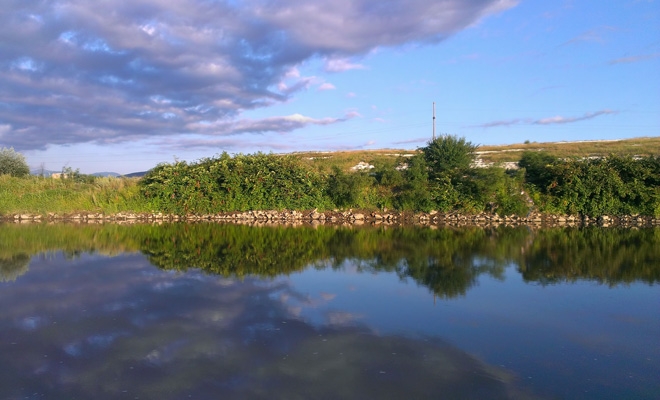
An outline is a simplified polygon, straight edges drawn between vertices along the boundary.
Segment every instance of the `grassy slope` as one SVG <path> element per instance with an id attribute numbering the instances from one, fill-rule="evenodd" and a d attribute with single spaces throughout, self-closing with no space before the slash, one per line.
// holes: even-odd
<path id="1" fill-rule="evenodd" d="M 44 214 L 48 212 L 63 213 L 81 211 L 112 213 L 123 211 L 133 211 L 138 212 L 149 211 L 149 205 L 138 195 L 137 178 L 99 178 L 93 183 L 84 184 L 36 177 L 22 179 L 0 176 L 0 216 L 16 213 L 37 213 Z M 486 162 L 517 162 L 524 150 L 544 150 L 561 158 L 574 157 L 605 156 L 611 154 L 621 155 L 660 156 L 660 137 L 653 138 L 640 138 L 615 141 L 566 142 L 552 143 L 535 143 L 500 146 L 479 146 L 480 157 Z M 375 150 L 328 152 L 306 152 L 294 153 L 307 163 L 323 172 L 330 172 L 335 165 L 346 171 L 360 162 L 364 162 L 374 165 L 396 165 L 402 156 L 415 154 L 415 150 L 382 149 Z"/>
<path id="2" fill-rule="evenodd" d="M 556 142 L 519 144 L 496 146 L 480 146 L 477 151 L 480 158 L 485 162 L 518 162 L 523 151 L 546 151 L 560 158 L 579 157 L 606 156 L 610 154 L 638 156 L 660 156 L 660 136 L 650 138 L 639 138 L 611 141 Z M 360 162 L 365 162 L 375 165 L 391 165 L 396 164 L 399 156 L 416 154 L 416 150 L 386 149 L 376 150 L 342 151 L 334 152 L 300 152 L 295 154 L 311 165 L 324 172 L 329 172 L 335 165 L 346 171 Z"/>
<path id="3" fill-rule="evenodd" d="M 55 179 L 47 177 L 14 178 L 7 175 L 0 175 L 0 215 L 4 215 L 16 213 L 32 213 L 45 214 L 49 212 L 60 213 L 83 211 L 113 213 L 124 211 L 147 211 L 147 206 L 138 193 L 137 178 L 98 178 L 92 183 L 79 183 L 68 180 Z"/>

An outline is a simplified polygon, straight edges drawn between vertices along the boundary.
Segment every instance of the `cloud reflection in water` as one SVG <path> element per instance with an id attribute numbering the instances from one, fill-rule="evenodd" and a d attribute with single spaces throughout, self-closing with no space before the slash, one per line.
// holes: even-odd
<path id="1" fill-rule="evenodd" d="M 18 281 L 1 288 L 0 300 L 3 304 L 20 303 L 18 307 L 7 307 L 0 318 L 0 398 L 21 398 L 35 393 L 46 397 L 115 398 L 121 393 L 143 398 L 177 399 L 192 396 L 196 398 L 369 398 L 436 398 L 439 393 L 451 397 L 476 398 L 517 398 L 512 376 L 505 371 L 485 365 L 467 354 L 438 340 L 419 340 L 396 336 L 379 336 L 361 323 L 359 315 L 337 310 L 326 312 L 324 324 L 312 324 L 291 312 L 292 303 L 302 307 L 334 301 L 336 294 L 323 293 L 317 298 L 310 298 L 297 292 L 284 277 L 267 280 L 247 278 L 240 281 L 201 274 L 195 271 L 177 274 L 155 270 L 142 255 L 132 254 L 110 258 L 85 254 L 75 260 L 66 260 L 61 256 L 34 259 L 27 274 Z"/>

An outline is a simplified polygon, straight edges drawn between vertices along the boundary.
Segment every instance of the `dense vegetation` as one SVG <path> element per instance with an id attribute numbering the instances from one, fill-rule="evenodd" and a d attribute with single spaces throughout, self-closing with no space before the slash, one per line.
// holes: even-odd
<path id="1" fill-rule="evenodd" d="M 147 225 L 19 225 L 0 225 L 0 281 L 14 280 L 27 271 L 31 256 L 44 252 L 63 251 L 72 258 L 84 251 L 111 255 L 124 252 L 142 251 L 155 266 L 163 269 L 181 271 L 196 269 L 219 276 L 240 278 L 248 276 L 271 277 L 297 272 L 312 267 L 321 269 L 354 266 L 358 272 L 371 273 L 389 272 L 427 287 L 437 296 L 449 298 L 465 294 L 483 273 L 500 279 L 508 265 L 515 265 L 525 280 L 545 285 L 568 281 L 589 280 L 609 285 L 625 284 L 639 281 L 651 284 L 660 283 L 660 237 L 658 229 L 605 229 L 593 227 L 582 229 L 548 229 L 533 231 L 526 228 L 503 227 L 488 229 L 474 227 L 461 229 L 416 227 L 383 229 L 367 228 L 354 229 L 321 226 L 317 228 L 264 227 L 212 224 L 165 224 L 161 226 Z"/>
<path id="2" fill-rule="evenodd" d="M 324 185 L 322 176 L 303 165 L 298 158 L 289 155 L 279 156 L 270 154 L 240 155 L 231 158 L 226 152 L 218 158 L 206 159 L 196 163 L 177 162 L 173 164 L 161 164 L 149 172 L 141 181 L 142 194 L 147 198 L 154 209 L 171 213 L 209 213 L 221 211 L 234 211 L 276 209 L 311 209 L 317 207 L 326 207 L 330 205 L 323 193 Z"/>
<path id="3" fill-rule="evenodd" d="M 336 166 L 328 173 L 311 168 L 298 157 L 291 155 L 262 154 L 230 156 L 225 153 L 220 156 L 189 164 L 184 162 L 160 165 L 148 173 L 140 182 L 141 192 L 155 210 L 173 213 L 211 213 L 221 211 L 240 211 L 260 209 L 313 209 L 351 208 L 372 209 L 392 208 L 400 210 L 431 211 L 464 210 L 470 212 L 490 211 L 505 214 L 528 212 L 527 204 L 521 194 L 523 181 L 519 174 L 506 172 L 501 168 L 478 169 L 469 167 L 475 158 L 475 145 L 453 136 L 444 136 L 431 142 L 411 157 L 399 159 L 398 163 L 378 165 L 373 169 L 361 172 L 347 172 Z"/>
<path id="4" fill-rule="evenodd" d="M 519 165 L 525 170 L 525 178 L 535 203 L 544 212 L 597 216 L 611 214 L 619 215 L 624 214 L 660 215 L 660 157 L 633 158 L 629 156 L 622 157 L 613 155 L 604 158 L 574 159 L 562 160 L 542 152 L 524 152 Z"/>
<path id="5" fill-rule="evenodd" d="M 67 213 L 79 211 L 114 213 L 125 211 L 143 212 L 150 211 L 149 206 L 139 191 L 137 180 L 132 179 L 103 177 L 103 178 L 86 175 L 78 177 L 74 174 L 64 179 L 53 179 L 49 177 L 35 176 L 20 178 L 7 175 L 0 175 L 0 215 L 14 213 L 36 213 L 44 215 L 50 212 L 57 213 Z"/>
<path id="6" fill-rule="evenodd" d="M 19 153 L 15 152 L 13 148 L 2 148 L 0 151 L 0 175 L 9 175 L 17 177 L 20 177 L 29 175 L 30 171 L 23 155 Z"/>
<path id="7" fill-rule="evenodd" d="M 299 155 L 256 154 L 231 156 L 226 154 L 192 163 L 180 162 L 159 164 L 141 179 L 95 178 L 67 168 L 64 179 L 50 179 L 42 177 L 20 177 L 22 173 L 0 173 L 0 215 L 18 212 L 34 212 L 38 213 L 86 211 L 112 213 L 121 211 L 207 214 L 221 212 L 276 209 L 319 210 L 336 209 L 394 209 L 404 211 L 457 211 L 469 213 L 489 212 L 504 215 L 526 215 L 531 211 L 592 216 L 634 214 L 660 216 L 660 156 L 633 157 L 613 155 L 595 158 L 561 158 L 546 151 L 524 151 L 520 157 L 518 170 L 507 170 L 500 167 L 476 168 L 475 162 L 477 146 L 462 138 L 446 135 L 431 141 L 417 151 L 394 158 L 369 160 L 375 167 L 361 171 L 351 171 L 338 165 L 327 164 L 329 155 L 320 166 Z M 5 149 L 0 160 L 24 161 L 18 153 Z"/>

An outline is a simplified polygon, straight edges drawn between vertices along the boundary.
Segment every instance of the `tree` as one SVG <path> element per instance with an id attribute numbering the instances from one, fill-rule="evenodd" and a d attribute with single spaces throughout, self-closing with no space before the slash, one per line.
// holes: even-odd
<path id="1" fill-rule="evenodd" d="M 399 207 L 404 210 L 416 210 L 429 211 L 435 207 L 434 199 L 435 191 L 431 188 L 437 185 L 430 185 L 428 177 L 428 167 L 424 157 L 418 154 L 408 159 L 407 166 L 404 173 L 405 183 L 401 186 L 401 190 L 398 196 Z"/>
<path id="2" fill-rule="evenodd" d="M 2 148 L 0 151 L 0 175 L 6 174 L 17 177 L 20 177 L 29 175 L 30 171 L 23 155 L 19 153 L 15 152 L 13 148 Z"/>
<path id="3" fill-rule="evenodd" d="M 525 169 L 525 180 L 526 182 L 534 185 L 542 191 L 545 192 L 548 186 L 552 183 L 554 176 L 551 170 L 550 166 L 558 162 L 558 158 L 544 151 L 537 152 L 533 151 L 525 151 L 518 163 L 519 167 Z"/>
<path id="4" fill-rule="evenodd" d="M 449 173 L 463 171 L 468 169 L 475 158 L 475 151 L 478 146 L 471 143 L 464 138 L 459 138 L 452 135 L 444 135 L 428 142 L 426 147 L 421 148 L 422 152 L 430 170 L 430 178 L 436 179 Z"/>

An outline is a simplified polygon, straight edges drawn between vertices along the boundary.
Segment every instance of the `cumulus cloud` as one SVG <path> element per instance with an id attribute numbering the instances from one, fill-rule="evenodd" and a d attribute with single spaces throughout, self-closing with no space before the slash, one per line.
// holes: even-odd
<path id="1" fill-rule="evenodd" d="M 211 123 L 206 121 L 192 123 L 186 127 L 191 132 L 219 135 L 232 135 L 244 133 L 264 133 L 268 132 L 285 133 L 311 125 L 328 125 L 348 120 L 356 116 L 353 112 L 349 112 L 342 118 L 329 118 L 329 117 L 317 119 L 299 114 L 294 114 L 286 116 L 279 116 L 260 119 L 248 119 L 222 120 Z"/>
<path id="2" fill-rule="evenodd" d="M 299 118 L 277 117 L 260 121 L 242 121 L 241 113 L 287 101 L 299 91 L 310 86 L 310 78 L 301 77 L 296 67 L 316 57 L 325 60 L 326 71 L 340 72 L 363 67 L 349 61 L 384 46 L 438 42 L 489 15 L 515 6 L 518 0 L 396 0 L 385 2 L 369 0 L 320 0 L 303 4 L 293 0 L 215 0 L 134 0 L 129 2 L 70 0 L 51 2 L 5 0 L 0 17 L 0 126 L 11 126 L 11 130 L 3 130 L 3 142 L 22 150 L 43 148 L 50 144 L 68 144 L 89 142 L 118 143 L 142 138 L 201 133 L 229 134 L 297 129 L 305 124 L 342 122 L 331 118 L 311 121 Z"/>

